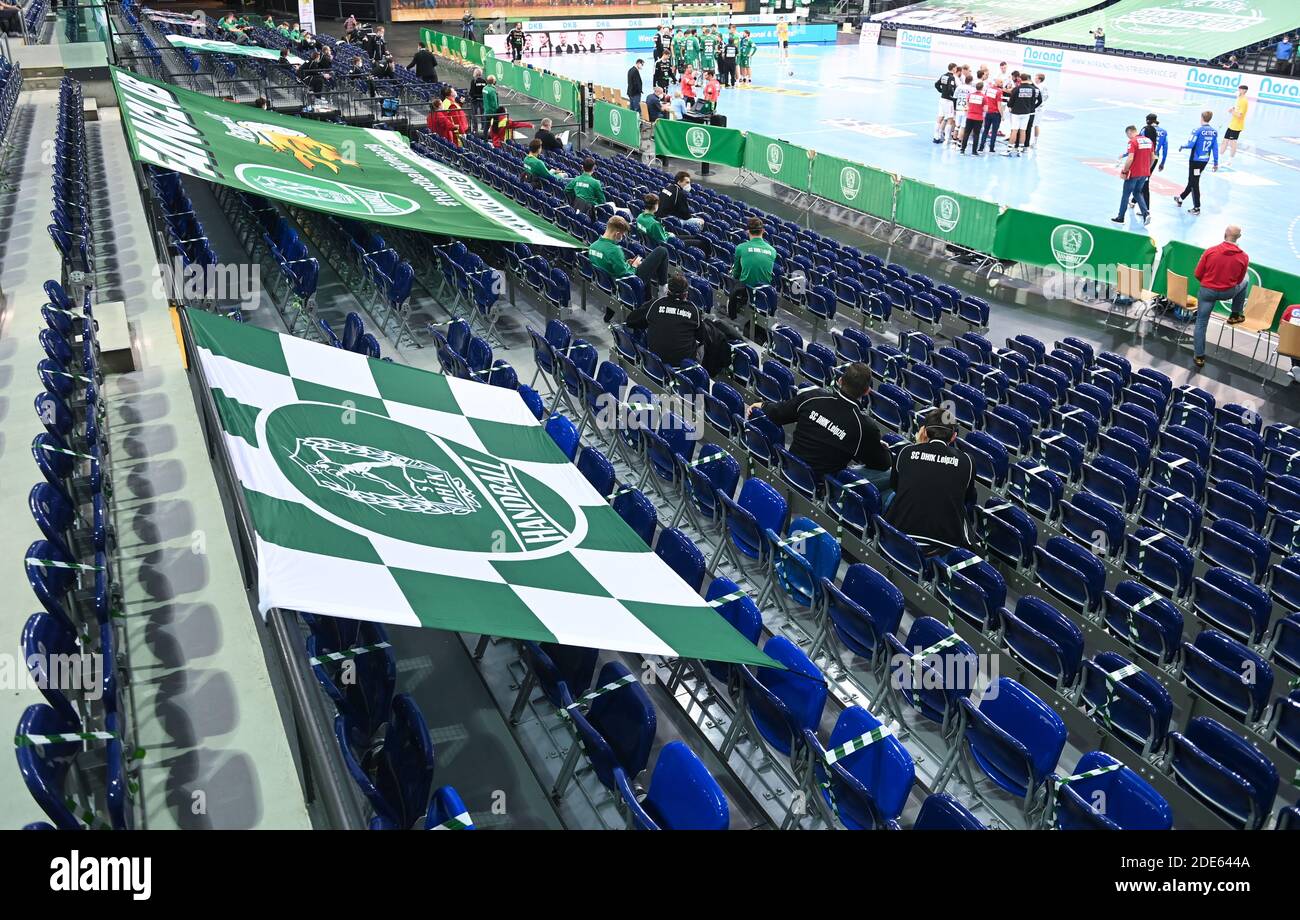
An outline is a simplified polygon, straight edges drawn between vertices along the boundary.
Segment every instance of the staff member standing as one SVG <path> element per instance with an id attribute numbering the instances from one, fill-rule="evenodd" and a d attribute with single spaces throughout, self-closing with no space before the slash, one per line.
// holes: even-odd
<path id="1" fill-rule="evenodd" d="M 776 256 L 775 250 L 764 238 L 764 223 L 760 217 L 750 217 L 747 223 L 748 240 L 735 247 L 732 271 L 732 284 L 728 304 L 729 319 L 735 320 L 741 303 L 748 303 L 752 288 L 771 284 Z"/>
<path id="2" fill-rule="evenodd" d="M 625 323 L 633 329 L 646 329 L 646 344 L 649 349 L 670 365 L 677 365 L 686 359 L 696 357 L 699 347 L 705 341 L 703 319 L 698 309 L 687 300 L 689 286 L 686 278 L 678 272 L 669 279 L 667 295 L 630 312 Z"/>
<path id="3" fill-rule="evenodd" d="M 509 48 L 512 62 L 519 63 L 522 59 L 523 53 L 526 41 L 526 37 L 523 29 L 520 23 L 516 23 L 507 35 L 507 44 Z"/>
<path id="4" fill-rule="evenodd" d="M 641 70 L 644 64 L 643 59 L 637 59 L 634 65 L 629 70 L 627 76 L 627 94 L 629 101 L 629 108 L 639 115 L 641 107 L 641 100 L 643 93 L 643 84 L 641 74 Z"/>
<path id="5" fill-rule="evenodd" d="M 1217 172 L 1219 153 L 1217 131 L 1210 124 L 1213 118 L 1213 111 L 1203 111 L 1201 118 L 1202 123 L 1192 134 L 1190 139 L 1179 150 L 1190 149 L 1189 159 L 1188 182 L 1184 190 L 1173 199 L 1178 208 L 1188 196 L 1192 196 L 1193 206 L 1189 214 L 1199 214 L 1201 209 L 1200 179 L 1211 158 L 1213 159 L 1213 170 Z"/>
<path id="6" fill-rule="evenodd" d="M 1130 125 L 1126 129 L 1128 140 L 1127 154 L 1121 173 L 1123 184 L 1119 214 L 1112 222 L 1124 224 L 1130 201 L 1134 201 L 1145 225 L 1150 222 L 1150 212 L 1145 198 L 1140 194 L 1151 174 L 1155 146 L 1148 137 L 1139 134 L 1135 126 Z"/>
<path id="7" fill-rule="evenodd" d="M 1244 306 L 1249 285 L 1248 273 L 1249 257 L 1237 244 L 1242 232 L 1240 226 L 1230 225 L 1225 229 L 1224 242 L 1205 250 L 1193 274 L 1200 285 L 1197 296 L 1197 308 L 1194 337 L 1194 359 L 1197 369 L 1205 365 L 1205 339 L 1209 320 L 1217 301 L 1231 300 L 1231 314 L 1226 321 L 1230 326 L 1244 321 Z"/>
<path id="8" fill-rule="evenodd" d="M 973 542 L 967 519 L 967 506 L 977 502 L 973 463 L 967 454 L 955 447 L 957 429 L 944 409 L 936 407 L 927 412 L 915 443 L 902 449 L 892 470 L 891 485 L 895 494 L 884 515 L 884 520 L 919 543 L 923 552 L 930 556 L 942 554 L 954 548 L 972 548 Z"/>
<path id="9" fill-rule="evenodd" d="M 891 454 L 881 439 L 879 430 L 861 409 L 861 400 L 871 391 L 872 375 L 869 366 L 861 362 L 848 365 L 835 387 L 808 390 L 786 401 L 776 403 L 760 402 L 747 407 L 746 416 L 760 408 L 768 419 L 778 425 L 795 424 L 789 452 L 805 461 L 819 481 L 829 474 L 839 472 L 855 461 L 865 465 L 865 478 L 883 490 L 888 483 L 892 464 Z"/>
<path id="10" fill-rule="evenodd" d="M 422 46 L 415 53 L 409 66 L 423 82 L 437 83 L 437 65 L 436 58 L 430 50 Z"/>
<path id="11" fill-rule="evenodd" d="M 492 116 L 496 114 L 500 105 L 495 76 L 488 76 L 482 89 L 481 98 L 481 108 L 485 124 L 485 134 L 490 133 L 490 126 L 493 120 Z"/>

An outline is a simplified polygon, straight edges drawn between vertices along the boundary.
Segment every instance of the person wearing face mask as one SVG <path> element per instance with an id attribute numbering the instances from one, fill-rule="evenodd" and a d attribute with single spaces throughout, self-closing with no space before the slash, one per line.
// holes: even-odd
<path id="1" fill-rule="evenodd" d="M 697 232 L 704 228 L 704 219 L 693 216 L 688 198 L 691 187 L 691 174 L 683 169 L 677 173 L 673 182 L 660 193 L 660 203 L 659 214 L 660 218 L 675 217 Z"/>

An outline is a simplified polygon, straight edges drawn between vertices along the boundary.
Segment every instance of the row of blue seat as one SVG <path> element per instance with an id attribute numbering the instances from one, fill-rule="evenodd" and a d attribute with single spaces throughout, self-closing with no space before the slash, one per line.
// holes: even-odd
<path id="1" fill-rule="evenodd" d="M 41 309 L 46 326 L 39 334 L 45 354 L 36 368 L 43 388 L 34 406 L 46 429 L 33 440 L 32 455 L 44 478 L 29 493 L 29 508 L 43 536 L 28 548 L 24 562 L 27 579 L 43 609 L 28 619 L 21 640 L 25 661 L 46 702 L 26 707 L 15 731 L 20 740 L 17 755 L 20 772 L 34 799 L 57 828 L 109 827 L 127 830 L 133 825 L 131 763 L 134 754 L 126 707 L 120 696 L 121 594 L 116 572 L 106 406 L 102 396 L 92 296 L 88 290 L 81 304 L 73 302 L 56 280 L 44 286 L 50 301 Z"/>

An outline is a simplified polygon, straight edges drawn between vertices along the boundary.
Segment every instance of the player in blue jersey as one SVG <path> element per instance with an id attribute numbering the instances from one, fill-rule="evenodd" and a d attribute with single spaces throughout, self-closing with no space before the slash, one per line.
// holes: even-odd
<path id="1" fill-rule="evenodd" d="M 1201 205 L 1200 192 L 1200 178 L 1212 158 L 1214 171 L 1218 171 L 1219 163 L 1218 132 L 1210 125 L 1214 114 L 1210 111 L 1204 111 L 1201 116 L 1202 123 L 1192 134 L 1189 140 L 1178 149 L 1190 150 L 1189 158 L 1188 183 L 1184 190 L 1174 199 L 1176 205 L 1180 207 L 1185 197 L 1192 196 L 1193 207 L 1188 213 L 1199 214 Z"/>

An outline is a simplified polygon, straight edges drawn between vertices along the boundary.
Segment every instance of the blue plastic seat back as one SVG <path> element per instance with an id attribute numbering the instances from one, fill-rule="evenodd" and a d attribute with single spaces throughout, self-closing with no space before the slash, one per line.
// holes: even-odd
<path id="1" fill-rule="evenodd" d="M 317 680 L 340 714 L 346 717 L 351 735 L 348 742 L 360 751 L 366 749 L 390 718 L 396 685 L 396 664 L 391 648 L 384 648 L 354 658 L 346 680 L 340 678 L 340 670 L 332 663 L 321 661 L 313 666 Z M 358 641 L 367 645 L 387 642 L 387 636 L 380 624 L 366 623 L 358 634 Z M 325 652 L 315 635 L 309 635 L 306 645 L 308 658 L 317 658 Z"/>
<path id="2" fill-rule="evenodd" d="M 982 823 L 963 805 L 954 797 L 946 793 L 936 793 L 928 796 L 923 802 L 912 829 L 944 831 L 959 830 L 986 830 Z"/>
<path id="3" fill-rule="evenodd" d="M 442 786 L 434 791 L 424 822 L 424 829 L 431 830 L 440 828 L 447 829 L 454 823 L 457 829 L 474 830 L 475 826 L 471 821 L 465 824 L 463 816 L 468 815 L 468 809 L 455 788 L 451 786 Z"/>
<path id="4" fill-rule="evenodd" d="M 1082 663 L 1084 640 L 1082 632 L 1074 622 L 1042 598 L 1026 595 L 1018 600 L 1014 612 L 1004 612 L 1005 640 L 1010 650 L 1040 676 L 1052 684 L 1065 687 L 1072 685 Z"/>
<path id="5" fill-rule="evenodd" d="M 658 521 L 655 506 L 643 493 L 636 489 L 630 489 L 619 494 L 613 501 L 613 508 L 628 525 L 643 539 L 647 546 L 652 546 Z"/>
<path id="6" fill-rule="evenodd" d="M 726 830 L 730 821 L 728 804 L 722 790 L 703 763 L 681 740 L 669 742 L 660 752 L 645 800 L 641 804 L 642 810 L 658 827 L 669 830 Z"/>
<path id="7" fill-rule="evenodd" d="M 1107 727 L 1132 748 L 1145 755 L 1150 751 L 1160 749 L 1167 734 L 1173 710 L 1173 700 L 1169 693 L 1155 678 L 1141 670 L 1131 673 L 1124 673 L 1134 662 L 1116 653 L 1100 652 L 1083 665 L 1082 702 L 1090 710 L 1094 720 Z"/>
<path id="8" fill-rule="evenodd" d="M 954 634 L 952 627 L 932 617 L 917 617 L 911 625 L 904 643 L 891 634 L 886 637 L 890 655 L 891 678 L 893 685 L 916 710 L 928 719 L 940 724 L 956 714 L 959 700 L 969 697 L 978 683 L 979 661 L 972 647 L 963 640 L 948 644 L 938 651 L 929 651 L 940 643 L 949 641 Z"/>
<path id="9" fill-rule="evenodd" d="M 896 737 L 888 736 L 836 761 L 829 770 L 831 790 L 837 810 L 845 826 L 851 829 L 869 829 L 897 819 L 902 811 L 915 780 L 915 766 L 912 756 Z M 841 713 L 830 736 L 828 747 L 832 749 L 857 739 L 881 726 L 881 721 L 861 706 L 850 706 Z"/>
<path id="10" fill-rule="evenodd" d="M 703 582 L 707 563 L 703 554 L 691 538 L 678 528 L 669 528 L 660 532 L 655 548 L 655 553 L 694 591 L 698 592 Z"/>
<path id="11" fill-rule="evenodd" d="M 434 748 L 422 712 L 409 694 L 398 694 L 393 700 L 392 717 L 375 764 L 375 788 L 388 806 L 394 823 L 401 829 L 409 829 L 426 814 L 434 770 Z"/>
<path id="12" fill-rule="evenodd" d="M 1193 642 L 1184 645 L 1184 679 L 1192 687 L 1244 721 L 1253 722 L 1259 718 L 1271 694 L 1274 680 L 1272 668 L 1262 656 L 1219 630 L 1207 629 L 1200 633 Z M 1252 676 L 1252 680 L 1242 679 L 1246 675 Z"/>
<path id="13" fill-rule="evenodd" d="M 742 668 L 746 704 L 755 727 L 764 740 L 780 754 L 788 756 L 797 737 L 801 737 L 805 728 L 815 730 L 819 724 L 828 694 L 826 683 L 820 671 L 802 650 L 784 636 L 772 636 L 762 648 L 768 657 L 785 666 L 785 670 L 773 668 Z"/>
<path id="14" fill-rule="evenodd" d="M 1194 605 L 1198 615 L 1242 641 L 1257 643 L 1262 640 L 1270 620 L 1272 609 L 1272 602 L 1267 592 L 1239 574 L 1225 568 L 1217 567 L 1207 570 L 1204 576 L 1196 578 L 1194 584 Z"/>
<path id="15" fill-rule="evenodd" d="M 775 565 L 779 585 L 789 598 L 800 606 L 812 607 L 819 596 L 820 585 L 823 578 L 833 577 L 838 569 L 841 557 L 840 541 L 832 534 L 825 532 L 810 518 L 799 516 L 791 519 L 784 537 L 778 541 Z"/>
<path id="16" fill-rule="evenodd" d="M 614 493 L 616 485 L 616 473 L 612 462 L 600 451 L 593 447 L 584 447 L 576 463 L 577 468 L 602 497 L 608 499 Z"/>
<path id="17" fill-rule="evenodd" d="M 19 771 L 30 794 L 57 828 L 65 830 L 79 829 L 83 826 L 67 805 L 65 786 L 67 775 L 77 755 L 83 748 L 82 742 L 61 742 L 53 744 L 19 746 L 16 750 Z M 48 705 L 34 703 L 24 710 L 18 721 L 15 736 L 48 735 L 80 732 L 83 726 L 79 720 L 71 720 Z"/>
<path id="18" fill-rule="evenodd" d="M 1171 601 L 1150 587 L 1135 581 L 1120 581 L 1113 590 L 1104 594 L 1104 620 L 1110 632 L 1118 636 L 1128 645 L 1141 650 L 1161 664 L 1166 664 L 1171 661 L 1181 642 L 1184 620 L 1183 614 Z"/>
<path id="19" fill-rule="evenodd" d="M 1171 768 L 1176 779 L 1238 828 L 1260 829 L 1271 809 L 1277 792 L 1279 778 L 1276 766 L 1248 742 L 1217 721 L 1207 717 L 1195 717 L 1189 721 L 1185 733 L 1171 732 L 1172 749 Z"/>
<path id="20" fill-rule="evenodd" d="M 999 787 L 1020 797 L 1041 784 L 1056 765 L 1065 744 L 1066 728 L 1060 717 L 1051 707 L 1014 680 L 1002 676 L 996 684 L 996 693 L 981 700 L 978 709 L 967 700 L 961 701 L 968 717 L 966 738 L 975 761 Z"/>
<path id="21" fill-rule="evenodd" d="M 1108 772 L 1082 779 L 1074 779 L 1060 787 L 1057 803 L 1057 827 L 1064 830 L 1110 829 L 1131 830 L 1170 830 L 1173 826 L 1173 812 L 1163 797 L 1134 771 L 1102 751 L 1092 751 L 1082 756 L 1074 770 L 1074 775 L 1080 776 L 1094 770 L 1110 768 Z"/>
<path id="22" fill-rule="evenodd" d="M 654 706 L 640 681 L 634 681 L 594 699 L 585 716 L 586 720 L 603 738 L 615 760 L 609 764 L 593 763 L 600 782 L 612 791 L 614 787 L 613 766 L 620 766 L 629 778 L 635 779 L 647 766 L 655 737 L 657 722 Z M 628 676 L 632 673 L 623 662 L 611 661 L 602 668 L 596 682 L 597 686 L 604 687 Z"/>

